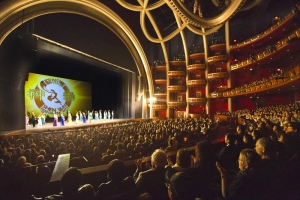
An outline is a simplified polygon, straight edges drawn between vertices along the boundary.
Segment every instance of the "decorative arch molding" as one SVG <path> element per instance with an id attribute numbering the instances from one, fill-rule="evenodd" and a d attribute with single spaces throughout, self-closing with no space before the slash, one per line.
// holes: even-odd
<path id="1" fill-rule="evenodd" d="M 129 27 L 116 13 L 99 1 L 93 0 L 31 0 L 21 1 L 7 0 L 0 4 L 0 46 L 4 40 L 12 31 L 25 22 L 37 17 L 48 14 L 59 13 L 70 13 L 84 16 L 94 20 L 102 24 L 111 30 L 115 34 L 116 34 L 125 45 L 131 54 L 137 67 L 140 76 L 145 77 L 144 89 L 148 92 L 144 92 L 146 98 L 153 95 L 152 75 L 150 69 L 145 53 L 138 39 Z"/>

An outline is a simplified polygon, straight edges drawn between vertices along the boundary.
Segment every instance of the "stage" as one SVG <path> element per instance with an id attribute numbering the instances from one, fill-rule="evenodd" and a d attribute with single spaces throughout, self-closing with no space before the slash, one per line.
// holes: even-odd
<path id="1" fill-rule="evenodd" d="M 55 132 L 66 131 L 69 129 L 80 128 L 84 128 L 96 126 L 106 124 L 111 124 L 129 122 L 136 121 L 140 121 L 144 119 L 105 119 L 107 120 L 101 119 L 103 120 L 94 120 L 91 122 L 84 123 L 80 122 L 76 124 L 73 120 L 72 123 L 65 123 L 65 126 L 61 126 L 59 122 L 57 126 L 53 126 L 53 123 L 47 123 L 42 126 L 37 126 L 33 127 L 32 124 L 31 124 L 24 129 L 12 131 L 8 131 L 0 132 L 0 135 L 3 139 L 3 137 L 19 135 L 34 134 L 36 134 L 44 132 Z"/>

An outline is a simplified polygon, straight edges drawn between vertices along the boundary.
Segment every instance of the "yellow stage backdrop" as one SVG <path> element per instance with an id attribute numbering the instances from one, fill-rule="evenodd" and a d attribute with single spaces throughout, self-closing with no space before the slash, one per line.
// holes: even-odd
<path id="1" fill-rule="evenodd" d="M 36 116 L 44 112 L 47 116 L 52 117 L 54 112 L 59 113 L 63 112 L 66 114 L 69 110 L 73 116 L 76 114 L 76 111 L 92 110 L 91 83 L 80 81 L 62 78 L 44 75 L 39 74 L 29 73 L 28 81 L 25 84 L 25 109 L 26 113 L 30 112 L 30 113 L 34 112 Z"/>

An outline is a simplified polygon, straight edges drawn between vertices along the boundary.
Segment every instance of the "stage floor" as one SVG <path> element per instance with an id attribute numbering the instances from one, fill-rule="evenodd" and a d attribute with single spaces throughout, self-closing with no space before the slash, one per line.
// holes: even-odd
<path id="1" fill-rule="evenodd" d="M 47 123 L 42 126 L 37 126 L 37 124 L 34 128 L 31 123 L 29 126 L 26 126 L 26 129 L 11 131 L 0 132 L 0 136 L 9 136 L 18 135 L 35 134 L 45 132 L 50 132 L 54 131 L 56 132 L 61 130 L 62 131 L 75 128 L 83 128 L 105 124 L 109 124 L 113 123 L 113 124 L 117 123 L 121 123 L 125 122 L 141 120 L 142 119 L 109 119 L 105 120 L 100 120 L 84 123 L 81 122 L 77 124 L 73 120 L 72 124 L 70 124 L 66 122 L 65 126 L 61 126 L 59 122 L 58 125 L 59 126 L 53 126 L 53 123 Z"/>

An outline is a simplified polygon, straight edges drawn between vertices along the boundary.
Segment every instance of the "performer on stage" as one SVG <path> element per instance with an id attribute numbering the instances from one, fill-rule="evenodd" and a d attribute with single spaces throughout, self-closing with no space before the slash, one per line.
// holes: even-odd
<path id="1" fill-rule="evenodd" d="M 107 118 L 107 111 L 105 110 L 103 114 L 104 118 L 105 121 Z"/>
<path id="2" fill-rule="evenodd" d="M 46 117 L 44 113 L 42 111 L 41 117 L 41 121 L 43 126 L 45 123 L 45 119 Z"/>
<path id="3" fill-rule="evenodd" d="M 99 110 L 99 118 L 101 121 L 102 117 L 102 110 Z"/>
<path id="4" fill-rule="evenodd" d="M 75 123 L 78 124 L 79 122 L 79 117 L 80 117 L 78 112 L 76 112 L 76 119 Z"/>
<path id="5" fill-rule="evenodd" d="M 25 115 L 25 122 L 26 126 L 29 126 L 29 117 L 26 113 Z"/>
<path id="6" fill-rule="evenodd" d="M 79 111 L 79 119 L 82 123 L 83 119 L 83 116 L 81 111 Z"/>
<path id="7" fill-rule="evenodd" d="M 89 123 L 91 123 L 93 118 L 93 111 L 89 112 L 91 111 L 88 111 L 88 119 Z"/>
<path id="8" fill-rule="evenodd" d="M 83 115 L 82 122 L 85 123 L 86 123 L 86 116 L 84 112 L 82 112 L 82 117 Z"/>
<path id="9" fill-rule="evenodd" d="M 114 112 L 112 110 L 111 114 L 111 118 L 114 119 Z"/>
<path id="10" fill-rule="evenodd" d="M 95 111 L 95 113 L 94 120 L 97 121 L 99 119 L 98 112 L 99 111 Z"/>
<path id="11" fill-rule="evenodd" d="M 57 126 L 58 119 L 58 115 L 54 112 L 53 113 L 53 126 Z"/>
<path id="12" fill-rule="evenodd" d="M 38 126 L 41 127 L 42 126 L 42 122 L 41 113 L 38 117 Z"/>
<path id="13" fill-rule="evenodd" d="M 33 127 L 35 127 L 36 121 L 36 117 L 34 113 L 32 111 L 32 121 Z"/>
<path id="14" fill-rule="evenodd" d="M 108 115 L 108 119 L 112 118 L 111 117 L 111 114 L 109 109 L 108 111 L 107 114 Z"/>
<path id="15" fill-rule="evenodd" d="M 68 124 L 71 125 L 72 125 L 72 116 L 69 110 L 68 113 Z"/>
<path id="16" fill-rule="evenodd" d="M 65 118 L 63 112 L 61 112 L 61 126 L 65 126 Z"/>

